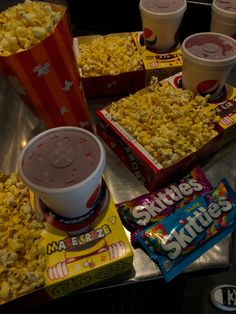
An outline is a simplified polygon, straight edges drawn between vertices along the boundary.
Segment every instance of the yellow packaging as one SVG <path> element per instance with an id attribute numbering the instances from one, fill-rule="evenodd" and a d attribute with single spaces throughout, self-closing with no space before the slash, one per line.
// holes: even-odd
<path id="1" fill-rule="evenodd" d="M 46 292 L 54 299 L 63 296 L 85 287 L 93 285 L 116 276 L 123 273 L 127 273 L 132 269 L 133 253 L 129 242 L 113 201 L 110 197 L 107 207 L 102 214 L 98 216 L 92 224 L 92 229 L 86 233 L 80 234 L 73 233 L 71 234 L 56 228 L 52 225 L 47 223 L 46 229 L 43 234 L 45 247 L 47 248 L 47 267 L 45 271 L 46 283 Z"/>

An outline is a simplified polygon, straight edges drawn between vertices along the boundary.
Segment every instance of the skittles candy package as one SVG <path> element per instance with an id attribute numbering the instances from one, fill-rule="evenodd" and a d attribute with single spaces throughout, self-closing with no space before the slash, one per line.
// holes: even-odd
<path id="1" fill-rule="evenodd" d="M 159 264 L 162 273 L 167 283 L 171 280 L 190 264 L 234 230 L 236 223 L 236 195 L 225 178 L 212 191 L 203 196 L 197 198 L 166 218 L 138 233 L 137 237 L 145 251 L 153 260 Z"/>
<path id="2" fill-rule="evenodd" d="M 150 225 L 159 221 L 168 216 L 194 199 L 211 191 L 213 187 L 206 177 L 203 171 L 198 164 L 192 171 L 177 182 L 171 184 L 154 192 L 142 195 L 131 200 L 116 204 L 117 209 L 123 223 L 131 233 L 131 239 L 133 243 L 137 242 L 136 236 L 138 232 Z"/>

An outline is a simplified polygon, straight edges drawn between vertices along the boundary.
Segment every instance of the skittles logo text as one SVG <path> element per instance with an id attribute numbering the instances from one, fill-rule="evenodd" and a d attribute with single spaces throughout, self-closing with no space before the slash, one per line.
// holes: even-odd
<path id="1" fill-rule="evenodd" d="M 189 216 L 185 219 L 186 223 L 182 228 L 178 230 L 174 229 L 169 234 L 164 236 L 161 241 L 161 246 L 163 251 L 168 252 L 168 257 L 173 260 L 179 257 L 184 249 L 189 245 L 201 234 L 207 229 L 214 220 L 221 216 L 222 212 L 226 212 L 230 211 L 233 207 L 231 203 L 227 199 L 225 196 L 220 196 L 217 202 L 210 203 L 207 209 L 201 206 L 197 210 L 193 212 L 193 217 Z"/>
<path id="2" fill-rule="evenodd" d="M 145 204 L 135 206 L 132 211 L 132 214 L 135 219 L 139 219 L 135 222 L 141 226 L 146 226 L 152 218 L 154 218 L 168 207 L 170 206 L 174 206 L 176 202 L 180 201 L 184 196 L 188 196 L 192 195 L 196 191 L 203 191 L 203 186 L 195 179 L 191 179 L 187 181 L 189 182 L 184 182 L 177 185 L 171 185 L 167 188 L 164 189 L 156 195 L 154 200 L 148 203 L 143 203 Z"/>

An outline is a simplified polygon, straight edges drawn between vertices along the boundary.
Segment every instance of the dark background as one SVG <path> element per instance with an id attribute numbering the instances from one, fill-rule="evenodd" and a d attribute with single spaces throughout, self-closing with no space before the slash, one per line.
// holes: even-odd
<path id="1" fill-rule="evenodd" d="M 95 34 L 104 34 L 124 32 L 133 32 L 142 30 L 141 18 L 139 10 L 139 0 L 94 0 L 90 1 L 86 0 L 43 0 L 41 1 L 65 5 L 68 7 L 73 36 L 77 36 Z M 198 0 L 189 1 L 187 0 L 187 12 L 186 10 L 180 29 L 179 36 L 180 42 L 189 35 L 198 32 L 209 31 L 211 15 L 211 6 L 212 0 Z M 23 0 L 0 0 L 0 12 L 8 7 L 17 3 L 23 2 Z"/>
<path id="2" fill-rule="evenodd" d="M 139 0 L 114 0 L 92 1 L 92 2 L 84 0 L 67 0 L 70 17 L 72 25 L 72 29 L 74 36 L 92 34 L 105 34 L 121 32 L 130 32 L 139 31 L 142 29 L 141 18 L 139 10 Z M 209 31 L 210 27 L 211 11 L 211 6 L 212 0 L 202 0 L 200 1 L 187 1 L 187 10 L 182 21 L 179 36 L 180 42 L 189 35 L 198 32 Z"/>

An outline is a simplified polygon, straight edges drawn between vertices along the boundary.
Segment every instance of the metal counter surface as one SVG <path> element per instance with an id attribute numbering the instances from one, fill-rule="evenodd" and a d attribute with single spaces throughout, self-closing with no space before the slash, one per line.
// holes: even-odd
<path id="1" fill-rule="evenodd" d="M 0 169 L 9 174 L 10 173 L 17 170 L 17 159 L 21 150 L 30 139 L 37 134 L 45 129 L 41 122 L 32 114 L 21 100 L 6 83 L 0 75 Z M 147 192 L 146 188 L 142 185 L 113 152 L 105 145 L 107 156 L 107 161 L 104 176 L 115 204 L 135 197 Z M 236 190 L 236 141 L 233 141 L 214 155 L 204 161 L 203 168 L 207 176 L 213 184 L 217 184 L 223 177 L 227 178 L 232 187 Z M 207 269 L 221 269 L 230 266 L 231 262 L 231 241 L 232 237 L 228 236 L 208 251 L 183 271 L 189 272 Z M 133 272 L 131 277 L 122 283 L 134 282 L 161 277 L 159 267 L 139 248 L 133 248 L 134 252 Z M 94 112 L 116 98 L 111 99 L 89 100 L 88 104 L 92 119 L 94 122 Z M 235 76 L 231 77 L 236 83 Z M 128 230 L 127 234 L 129 238 Z"/>

